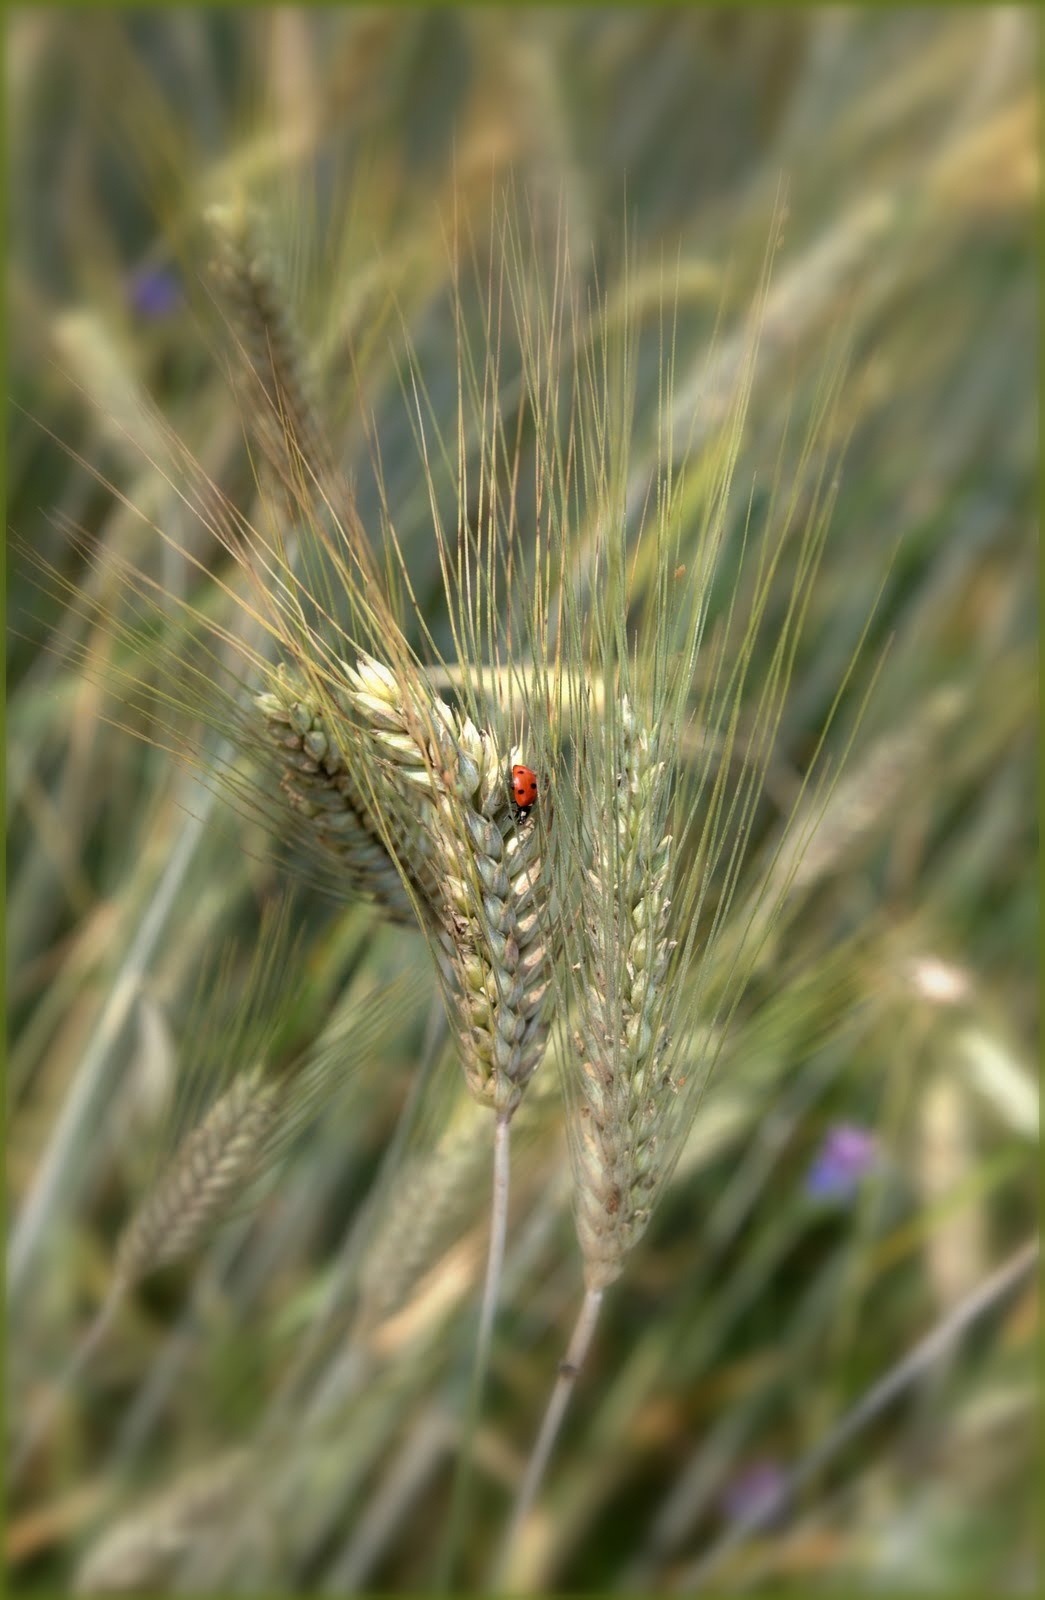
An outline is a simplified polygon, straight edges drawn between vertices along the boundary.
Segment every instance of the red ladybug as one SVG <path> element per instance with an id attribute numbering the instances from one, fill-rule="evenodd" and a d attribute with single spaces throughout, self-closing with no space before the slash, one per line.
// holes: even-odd
<path id="1" fill-rule="evenodd" d="M 538 793 L 537 777 L 533 770 L 523 765 L 513 765 L 512 770 L 512 791 L 515 804 L 522 813 L 528 811 L 536 801 Z"/>

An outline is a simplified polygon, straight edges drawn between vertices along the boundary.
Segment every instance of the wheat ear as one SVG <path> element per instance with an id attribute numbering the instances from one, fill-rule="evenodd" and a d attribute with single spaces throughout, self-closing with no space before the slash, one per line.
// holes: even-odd
<path id="1" fill-rule="evenodd" d="M 216 250 L 209 269 L 238 341 L 239 363 L 234 377 L 245 409 L 273 473 L 296 499 L 305 490 L 327 494 L 335 479 L 313 401 L 308 364 L 273 261 L 264 241 L 261 218 L 244 203 L 213 204 L 204 215 Z"/>
<path id="2" fill-rule="evenodd" d="M 661 1174 L 662 1125 L 674 1105 L 674 1091 L 665 1069 L 667 972 L 674 943 L 666 934 L 670 905 L 672 839 L 663 826 L 667 809 L 668 763 L 655 759 L 656 740 L 625 698 L 594 742 L 599 755 L 584 779 L 575 845 L 590 856 L 581 881 L 579 914 L 566 931 L 568 982 L 565 994 L 574 1015 L 573 1068 L 565 1068 L 576 1230 L 584 1261 L 586 1293 L 505 1533 L 490 1586 L 503 1586 L 521 1528 L 536 1498 L 574 1387 L 594 1335 L 605 1288 L 620 1276 L 627 1255 L 649 1220 L 651 1197 Z M 604 784 L 600 799 L 595 778 Z"/>
<path id="3" fill-rule="evenodd" d="M 654 740 L 625 700 L 619 712 L 619 777 L 614 794 L 593 826 L 592 858 L 582 896 L 581 941 L 570 970 L 575 982 L 575 1072 L 569 1076 L 570 1140 L 575 1172 L 575 1219 L 588 1289 L 601 1290 L 621 1275 L 624 1259 L 649 1221 L 651 1191 L 658 1185 L 661 1123 L 673 1107 L 674 1091 L 663 1064 L 667 1038 L 662 1023 L 666 1000 L 665 979 L 674 943 L 668 936 L 672 839 L 659 822 L 665 811 L 666 763 L 653 759 Z"/>
<path id="4" fill-rule="evenodd" d="M 12 1454 L 10 1480 L 16 1481 L 53 1422 L 61 1398 L 106 1337 L 125 1295 L 149 1273 L 190 1253 L 220 1219 L 221 1213 L 258 1171 L 268 1136 L 275 1130 L 283 1098 L 277 1085 L 262 1083 L 260 1074 L 247 1072 L 217 1101 L 202 1123 L 188 1134 L 123 1232 L 118 1244 L 109 1292 L 50 1395 Z"/>
<path id="5" fill-rule="evenodd" d="M 295 530 L 304 570 L 332 555 L 353 611 L 358 607 L 383 636 L 387 628 L 398 635 L 396 623 L 379 597 L 368 533 L 360 522 L 352 489 L 330 446 L 316 401 L 314 374 L 274 261 L 264 239 L 263 217 L 244 202 L 211 206 L 205 217 L 216 249 L 210 272 L 237 346 L 231 375 L 245 421 L 260 447 L 269 482 L 279 488 L 284 500 L 275 559 L 280 617 L 277 632 L 296 653 L 297 664 L 307 669 L 316 664 L 313 646 L 326 658 L 320 642 L 303 623 L 303 610 L 315 610 L 320 590 L 292 576 L 284 545 L 287 527 Z M 291 636 L 285 631 L 293 618 Z"/>
<path id="6" fill-rule="evenodd" d="M 441 858 L 436 789 L 448 780 L 454 720 L 449 707 L 430 691 L 418 669 L 412 666 L 397 673 L 367 653 L 360 653 L 355 668 L 345 665 L 344 707 L 353 719 L 359 740 L 354 753 L 366 791 L 365 803 L 404 880 L 415 892 L 417 914 L 424 925 L 438 925 L 445 865 Z"/>
<path id="7" fill-rule="evenodd" d="M 479 1110 L 467 1098 L 432 1150 L 416 1155 L 398 1176 L 386 1210 L 370 1238 L 360 1277 L 360 1325 L 363 1338 L 386 1319 L 401 1310 L 422 1280 L 434 1269 L 473 1211 L 477 1185 L 488 1166 L 489 1156 Z"/>
<path id="8" fill-rule="evenodd" d="M 332 709 L 318 707 L 314 696 L 300 677 L 280 665 L 269 689 L 254 700 L 264 717 L 271 740 L 280 754 L 281 786 L 293 807 L 310 820 L 318 841 L 343 865 L 346 890 L 373 899 L 391 921 L 413 924 L 416 920 L 414 907 L 402 881 L 401 872 L 385 846 L 357 780 L 353 779 L 344 748 L 349 743 L 347 727 L 331 728 Z"/>
<path id="9" fill-rule="evenodd" d="M 73 1589 L 78 1593 L 140 1591 L 167 1586 L 177 1562 L 193 1538 L 214 1527 L 238 1502 L 250 1458 L 243 1452 L 237 1451 L 206 1465 L 188 1471 L 162 1492 L 116 1522 L 99 1537 L 85 1555 L 75 1575 Z"/>
<path id="10" fill-rule="evenodd" d="M 508 1206 L 509 1123 L 547 1046 L 551 994 L 550 893 L 542 871 L 541 836 L 535 817 L 522 817 L 511 798 L 510 771 L 521 752 L 503 753 L 495 736 L 441 702 L 417 670 L 398 673 L 363 655 L 350 677 L 349 699 L 367 729 L 377 763 L 373 794 L 386 802 L 389 847 L 423 892 L 422 918 L 437 967 L 467 1086 L 474 1100 L 496 1112 L 491 1230 L 465 1439 L 475 1430 L 488 1363 L 504 1250 Z M 468 1485 L 467 1444 L 460 1452 L 436 1579 L 449 1589 Z"/>
<path id="11" fill-rule="evenodd" d="M 259 1069 L 240 1074 L 228 1091 L 217 1100 L 202 1122 L 186 1136 L 122 1235 L 116 1250 L 114 1289 L 124 1292 L 160 1266 L 172 1263 L 191 1252 L 219 1220 L 226 1207 L 258 1173 L 268 1139 L 276 1127 L 284 1099 L 278 1084 L 263 1081 Z"/>
<path id="12" fill-rule="evenodd" d="M 551 989 L 551 948 L 549 936 L 549 889 L 542 872 L 540 835 L 535 817 L 521 818 L 511 800 L 509 771 L 519 752 L 503 756 L 492 734 L 461 717 L 430 691 L 420 677 L 405 691 L 396 675 L 371 657 L 362 656 L 349 678 L 349 700 L 367 730 L 379 764 L 374 796 L 385 798 L 391 850 L 423 891 L 432 943 L 469 1090 L 477 1101 L 509 1119 L 547 1046 Z"/>

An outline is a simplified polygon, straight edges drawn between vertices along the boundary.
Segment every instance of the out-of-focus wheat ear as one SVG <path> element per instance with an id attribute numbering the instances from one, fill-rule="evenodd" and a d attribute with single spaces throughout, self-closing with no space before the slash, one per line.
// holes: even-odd
<path id="1" fill-rule="evenodd" d="M 264 1083 L 260 1068 L 242 1073 L 212 1107 L 203 1121 L 183 1139 L 122 1235 L 116 1251 L 114 1289 L 124 1292 L 157 1268 L 171 1263 L 192 1251 L 238 1199 L 249 1182 L 259 1173 L 268 1139 L 276 1127 L 284 1095 L 278 1083 Z"/>
<path id="2" fill-rule="evenodd" d="M 296 500 L 328 497 L 336 480 L 314 402 L 306 357 L 272 259 L 264 243 L 260 218 L 245 202 L 211 205 L 204 215 L 216 250 L 210 273 L 230 319 L 240 358 L 235 375 L 245 416 L 255 432 L 271 470 Z"/>
<path id="3" fill-rule="evenodd" d="M 624 700 L 617 716 L 619 775 L 613 794 L 604 802 L 592 828 L 591 861 L 582 891 L 582 914 L 577 937 L 568 942 L 576 1024 L 573 1040 L 577 1070 L 567 1072 L 570 1142 L 576 1181 L 575 1216 L 588 1290 L 600 1290 L 620 1276 L 626 1256 L 648 1223 L 651 1197 L 660 1176 L 663 1124 L 674 1108 L 675 1093 L 665 1066 L 666 976 L 674 943 L 667 934 L 671 886 L 671 836 L 662 831 L 666 764 L 653 758 L 654 739 Z"/>
<path id="4" fill-rule="evenodd" d="M 460 1232 L 477 1214 L 476 1197 L 489 1169 L 490 1155 L 486 1116 L 467 1099 L 432 1150 L 416 1154 L 398 1176 L 384 1212 L 371 1235 L 360 1275 L 359 1325 L 364 1338 L 383 1321 L 401 1310 L 422 1280 L 435 1267 Z"/>
<path id="5" fill-rule="evenodd" d="M 251 1458 L 246 1452 L 236 1451 L 181 1475 L 174 1483 L 113 1524 L 96 1539 L 83 1558 L 75 1574 L 73 1588 L 76 1593 L 157 1592 L 167 1587 L 179 1560 L 192 1544 L 220 1526 L 220 1522 L 239 1504 Z"/>
<path id="6" fill-rule="evenodd" d="M 320 709 L 307 684 L 281 664 L 272 682 L 272 688 L 256 697 L 255 704 L 264 716 L 270 736 L 279 753 L 282 788 L 296 810 L 308 818 L 322 847 L 343 864 L 347 890 L 372 899 L 392 922 L 414 925 L 417 918 L 399 869 L 386 847 L 344 753 L 348 730 L 331 731 L 332 704 Z"/>
<path id="7" fill-rule="evenodd" d="M 511 798 L 510 773 L 521 752 L 501 752 L 493 735 L 454 712 L 413 669 L 409 682 L 369 656 L 360 656 L 355 670 L 348 669 L 348 700 L 371 741 L 377 772 L 372 788 L 373 804 L 381 806 L 386 839 L 397 860 L 419 886 L 426 905 L 425 916 L 469 1090 L 478 1101 L 509 1119 L 547 1046 L 551 992 L 551 952 L 548 911 L 550 892 L 542 870 L 540 835 L 534 816 L 522 817 Z"/>
<path id="8" fill-rule="evenodd" d="M 961 714 L 964 698 L 958 689 L 944 688 L 914 712 L 909 725 L 881 736 L 857 764 L 830 788 L 825 800 L 815 795 L 802 805 L 788 827 L 787 838 L 773 866 L 763 900 L 770 908 L 784 895 L 799 894 L 843 866 L 850 851 L 859 847 L 890 814 L 911 775 L 926 771 L 927 754 Z"/>

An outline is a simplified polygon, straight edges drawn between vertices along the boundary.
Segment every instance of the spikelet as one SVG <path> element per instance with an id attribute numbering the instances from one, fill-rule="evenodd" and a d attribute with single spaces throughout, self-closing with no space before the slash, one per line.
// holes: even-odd
<path id="1" fill-rule="evenodd" d="M 619 783 L 592 829 L 592 855 L 582 896 L 583 916 L 570 967 L 575 989 L 575 1071 L 568 1075 L 571 1147 L 575 1172 L 575 1217 L 588 1288 L 601 1289 L 619 1277 L 625 1257 L 649 1220 L 651 1195 L 661 1176 L 661 1127 L 674 1102 L 674 1089 L 666 1070 L 665 981 L 674 942 L 667 937 L 672 840 L 661 828 L 666 764 L 651 759 L 652 738 L 624 700 L 619 716 Z"/>

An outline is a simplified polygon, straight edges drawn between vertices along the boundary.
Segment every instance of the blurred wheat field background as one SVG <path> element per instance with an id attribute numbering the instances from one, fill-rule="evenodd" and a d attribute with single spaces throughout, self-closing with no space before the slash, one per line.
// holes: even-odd
<path id="1" fill-rule="evenodd" d="M 395 876 L 383 888 L 394 916 L 342 891 L 277 786 L 262 792 L 254 757 L 207 688 L 235 663 L 249 693 L 270 689 L 263 643 L 227 655 L 248 612 L 230 512 L 275 541 L 289 515 L 244 397 L 235 319 L 215 282 L 208 208 L 248 203 L 306 352 L 316 407 L 412 649 L 435 665 L 456 656 L 437 527 L 482 535 L 510 507 L 512 564 L 482 615 L 516 665 L 534 646 L 526 604 L 559 528 L 578 606 L 598 606 L 599 486 L 566 448 L 592 439 L 567 403 L 621 332 L 631 405 L 613 416 L 635 640 L 659 591 L 646 541 L 666 436 L 687 472 L 675 504 L 681 585 L 699 574 L 705 506 L 732 481 L 706 607 L 711 644 L 761 615 L 730 747 L 693 721 L 675 756 L 681 781 L 707 759 L 727 798 L 742 788 L 795 596 L 803 613 L 736 855 L 740 886 L 694 911 L 694 946 L 722 952 L 702 996 L 681 991 L 676 1045 L 714 1033 L 714 1070 L 620 1280 L 610 1286 L 551 1461 L 504 1580 L 515 1591 L 867 1590 L 1038 1592 L 1037 1061 L 1037 26 L 1029 8 L 879 10 L 341 9 L 14 12 L 7 17 L 9 252 L 7 859 L 8 1577 L 16 1591 L 410 1592 L 493 1587 L 502 1536 L 584 1292 L 566 1127 L 569 1037 L 557 1034 L 514 1119 L 506 1255 L 478 1417 L 468 1424 L 491 1205 L 493 1118 L 468 1096 L 430 953 Z M 256 1143 L 207 1159 L 225 1091 L 250 1105 Z M 773 856 L 810 770 L 824 771 L 815 832 Z M 726 972 L 761 892 L 775 908 L 741 983 Z M 164 1154 L 195 1129 L 206 1181 L 163 1183 Z M 762 589 L 759 536 L 787 511 L 798 531 Z M 528 760 L 545 778 L 558 758 L 530 706 Z M 569 808 L 539 802 L 527 827 L 568 837 Z M 121 1270 L 127 1286 L 93 1349 L 82 1345 Z M 118 1257 L 120 1234 L 149 1193 L 159 1208 Z M 823 549 L 804 577 L 804 528 L 823 528 Z M 505 447 L 481 438 L 493 394 Z M 573 297 L 596 331 L 555 318 Z M 299 754 L 318 732 L 285 716 Z"/>

